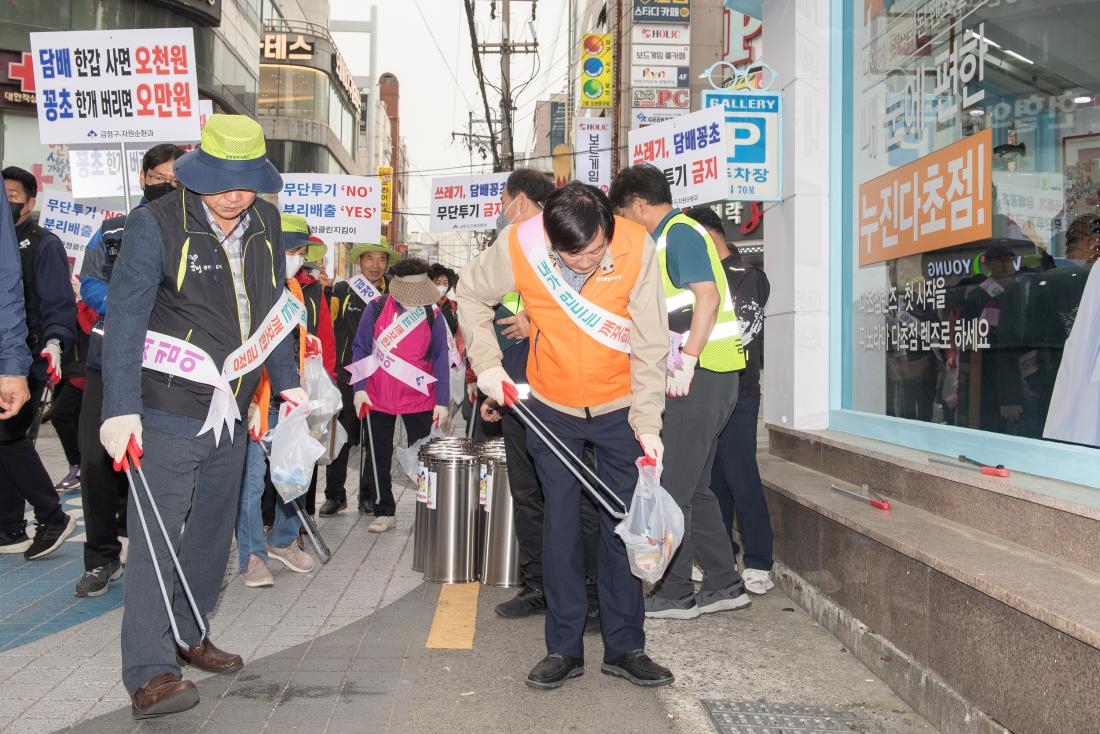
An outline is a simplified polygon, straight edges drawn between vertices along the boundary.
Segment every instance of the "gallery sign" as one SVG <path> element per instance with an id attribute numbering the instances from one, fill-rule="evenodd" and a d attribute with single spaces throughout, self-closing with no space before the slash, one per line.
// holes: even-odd
<path id="1" fill-rule="evenodd" d="M 777 201 L 782 199 L 782 137 L 781 94 L 776 92 L 760 92 L 705 90 L 703 96 L 703 107 L 719 107 L 723 110 L 727 137 L 727 160 L 729 187 L 728 198 L 761 201 Z"/>

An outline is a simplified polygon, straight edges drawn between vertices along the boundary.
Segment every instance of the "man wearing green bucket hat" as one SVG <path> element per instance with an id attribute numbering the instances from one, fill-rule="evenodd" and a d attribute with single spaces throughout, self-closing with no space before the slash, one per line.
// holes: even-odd
<path id="1" fill-rule="evenodd" d="M 226 673 L 243 667 L 241 657 L 217 649 L 207 635 L 207 616 L 216 603 L 228 558 L 246 450 L 242 420 L 265 366 L 274 392 L 292 404 L 305 401 L 287 337 L 301 321 L 305 310 L 284 287 L 286 269 L 278 210 L 255 195 L 280 191 L 282 178 L 267 158 L 262 128 L 244 116 L 212 115 L 203 131 L 200 146 L 175 162 L 180 188 L 131 212 L 107 294 L 111 305 L 104 326 L 102 444 L 130 480 L 129 536 L 134 539 L 129 551 L 121 640 L 123 677 L 136 719 L 175 713 L 196 706 L 199 692 L 192 682 L 181 679 L 180 662 L 211 672 Z M 148 529 L 161 530 L 155 542 Z"/>
<path id="2" fill-rule="evenodd" d="M 352 447 L 362 443 L 361 424 L 353 404 L 353 393 L 346 368 L 352 361 L 352 346 L 365 306 L 387 291 L 386 273 L 399 259 L 399 254 L 389 246 L 386 237 L 382 235 L 380 244 L 360 244 L 352 247 L 348 254 L 348 261 L 358 263 L 360 273 L 348 280 L 333 285 L 330 309 L 334 322 L 337 362 L 337 382 L 344 403 L 339 418 L 349 438 L 336 458 L 326 468 L 326 499 L 319 511 L 321 516 L 329 516 L 347 509 L 346 479 L 349 456 Z M 372 511 L 372 492 L 367 489 L 366 471 L 360 473 L 358 510 L 365 514 Z"/>

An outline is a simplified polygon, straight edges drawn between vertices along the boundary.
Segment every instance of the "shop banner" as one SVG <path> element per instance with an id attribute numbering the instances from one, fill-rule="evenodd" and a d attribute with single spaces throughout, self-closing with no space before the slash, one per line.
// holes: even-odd
<path id="1" fill-rule="evenodd" d="M 47 190 L 39 193 L 40 210 L 39 225 L 57 235 L 64 245 L 68 259 L 72 267 L 72 277 L 79 276 L 87 243 L 98 230 L 104 219 L 119 216 L 124 213 L 74 201 L 69 192 Z"/>
<path id="2" fill-rule="evenodd" d="M 992 129 L 988 129 L 963 139 L 881 176 L 861 184 L 857 203 L 859 216 L 859 265 L 863 266 L 992 237 Z"/>
<path id="3" fill-rule="evenodd" d="M 381 235 L 381 183 L 377 177 L 319 174 L 283 173 L 283 191 L 279 196 L 280 212 L 302 215 L 306 218 L 312 232 L 331 246 L 338 242 L 379 243 Z"/>
<path id="4" fill-rule="evenodd" d="M 393 180 L 393 168 L 390 166 L 377 166 L 377 173 L 380 181 L 381 191 L 381 220 L 383 225 L 389 224 L 392 220 Z"/>
<path id="5" fill-rule="evenodd" d="M 633 109 L 690 109 L 690 89 L 686 88 L 669 89 L 659 88 L 637 88 L 631 90 L 631 104 Z"/>
<path id="6" fill-rule="evenodd" d="M 496 218 L 501 210 L 500 199 L 509 171 L 468 176 L 432 178 L 432 199 L 430 233 L 454 231 L 488 231 L 496 228 Z"/>
<path id="7" fill-rule="evenodd" d="M 631 31 L 631 39 L 633 44 L 690 44 L 691 33 L 689 25 L 666 25 L 634 24 Z"/>
<path id="8" fill-rule="evenodd" d="M 612 107 L 613 81 L 613 47 L 611 34 L 586 34 L 582 36 L 580 90 L 580 108 L 606 109 Z"/>
<path id="9" fill-rule="evenodd" d="M 690 83 L 689 76 L 689 67 L 685 66 L 678 67 L 643 65 L 632 65 L 630 77 L 632 89 L 645 88 L 667 88 L 688 87 Z"/>
<path id="10" fill-rule="evenodd" d="M 576 145 L 574 165 L 576 178 L 583 182 L 597 187 L 606 193 L 608 191 L 611 179 L 611 120 L 607 118 L 578 118 L 575 137 Z"/>
<path id="11" fill-rule="evenodd" d="M 631 65 L 682 66 L 688 66 L 690 62 L 690 45 L 632 45 L 631 52 Z"/>
<path id="12" fill-rule="evenodd" d="M 689 113 L 689 109 L 672 109 L 640 108 L 631 110 L 631 129 L 639 129 L 671 120 Z"/>
<path id="13" fill-rule="evenodd" d="M 712 210 L 721 217 L 724 230 L 728 241 L 737 242 L 763 239 L 764 229 L 764 214 L 763 205 L 759 202 L 727 201 L 712 202 L 709 206 Z"/>
<path id="14" fill-rule="evenodd" d="M 675 119 L 630 132 L 628 137 L 631 164 L 650 163 L 662 169 L 672 189 L 673 207 L 685 207 L 727 198 L 728 185 L 726 168 L 722 163 L 727 146 L 726 130 L 723 121 L 723 111 L 719 108 L 710 108 L 683 115 Z"/>
<path id="15" fill-rule="evenodd" d="M 691 20 L 690 9 L 690 0 L 633 0 L 633 12 L 632 17 L 633 23 L 689 24 Z"/>
<path id="16" fill-rule="evenodd" d="M 192 28 L 149 29 L 31 33 L 40 138 L 41 144 L 118 143 L 182 140 L 187 141 L 199 139 L 199 104 Z"/>
<path id="17" fill-rule="evenodd" d="M 770 201 L 782 201 L 782 114 L 781 94 L 777 92 L 736 92 L 713 90 L 703 90 L 703 108 L 719 108 L 723 110 L 727 139 L 727 162 L 729 186 L 728 199 Z"/>

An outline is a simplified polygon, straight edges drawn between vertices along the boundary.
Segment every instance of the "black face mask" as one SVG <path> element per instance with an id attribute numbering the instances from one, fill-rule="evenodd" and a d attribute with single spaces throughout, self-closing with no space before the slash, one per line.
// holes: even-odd
<path id="1" fill-rule="evenodd" d="M 17 202 L 9 202 L 9 205 L 13 222 L 18 222 L 25 204 Z"/>
<path id="2" fill-rule="evenodd" d="M 147 202 L 153 201 L 175 190 L 175 188 L 171 183 L 148 184 L 143 190 L 144 195 Z"/>

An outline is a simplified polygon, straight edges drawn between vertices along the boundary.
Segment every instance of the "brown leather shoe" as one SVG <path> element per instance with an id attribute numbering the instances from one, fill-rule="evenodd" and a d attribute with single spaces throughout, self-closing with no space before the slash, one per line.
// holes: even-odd
<path id="1" fill-rule="evenodd" d="M 244 664 L 241 656 L 225 652 L 216 647 L 208 638 L 204 638 L 202 642 L 197 645 L 193 645 L 185 650 L 180 647 L 177 651 L 177 656 L 181 664 L 188 664 L 207 672 L 216 673 L 228 673 L 236 671 L 242 668 Z"/>
<path id="2" fill-rule="evenodd" d="M 188 680 L 182 680 L 170 673 L 164 673 L 153 678 L 135 692 L 132 697 L 132 714 L 135 719 L 152 718 L 182 712 L 192 708 L 199 703 L 199 693 L 194 683 Z"/>

